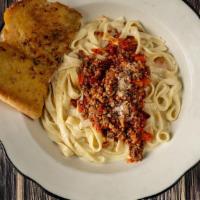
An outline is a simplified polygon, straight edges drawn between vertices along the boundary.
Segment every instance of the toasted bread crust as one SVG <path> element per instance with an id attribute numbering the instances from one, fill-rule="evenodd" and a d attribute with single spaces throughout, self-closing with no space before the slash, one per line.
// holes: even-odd
<path id="1" fill-rule="evenodd" d="M 18 97 L 13 97 L 11 93 L 11 95 L 7 92 L 0 89 L 0 100 L 4 102 L 5 103 L 6 103 L 17 110 L 22 113 L 33 119 L 38 119 L 41 115 L 42 113 L 42 109 L 41 108 L 37 108 L 37 109 L 33 107 L 32 107 L 27 103 L 29 102 L 22 102 L 20 98 L 19 100 Z"/>
<path id="2" fill-rule="evenodd" d="M 81 15 L 75 10 L 57 2 L 53 3 L 50 3 L 44 0 L 24 0 L 14 4 L 9 8 L 8 8 L 4 14 L 4 18 L 5 24 L 2 34 L 5 42 L 20 49 L 27 55 L 45 64 L 52 65 L 58 65 L 62 60 L 63 54 L 69 51 L 69 45 L 77 31 L 79 30 L 80 26 Z"/>
<path id="3" fill-rule="evenodd" d="M 59 65 L 61 63 L 63 55 L 69 51 L 69 46 L 74 36 L 79 29 L 81 17 L 80 13 L 73 9 L 59 3 L 50 3 L 45 0 L 23 0 L 13 4 L 5 11 L 4 16 L 5 25 L 2 32 L 2 42 L 0 42 L 0 99 L 33 119 L 37 119 L 41 116 L 45 98 L 47 96 L 48 88 L 48 83 L 52 75 Z"/>
<path id="4" fill-rule="evenodd" d="M 44 98 L 46 97 L 48 89 L 48 81 L 51 76 L 51 70 L 47 70 L 41 65 L 36 65 L 32 59 L 28 58 L 22 53 L 18 51 L 12 47 L 4 43 L 0 43 L 0 99 L 6 103 L 14 107 L 25 114 L 34 119 L 38 118 L 41 114 L 44 103 Z"/>

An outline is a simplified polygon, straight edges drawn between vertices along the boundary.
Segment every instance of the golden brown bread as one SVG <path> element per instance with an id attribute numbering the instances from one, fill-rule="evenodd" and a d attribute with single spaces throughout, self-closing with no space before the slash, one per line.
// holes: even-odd
<path id="1" fill-rule="evenodd" d="M 69 45 L 75 34 L 79 30 L 80 24 L 81 16 L 77 11 L 59 3 L 49 3 L 45 0 L 24 0 L 14 4 L 6 10 L 4 17 L 5 25 L 2 32 L 3 40 L 0 44 L 0 99 L 14 107 L 18 110 L 32 118 L 36 119 L 41 116 L 45 98 L 47 94 L 49 79 L 60 63 L 64 54 L 69 50 Z"/>
<path id="2" fill-rule="evenodd" d="M 5 11 L 4 16 L 5 25 L 2 32 L 4 41 L 13 46 L 20 49 L 27 55 L 37 60 L 36 62 L 40 61 L 46 64 L 50 65 L 55 64 L 59 64 L 62 58 L 63 54 L 69 50 L 69 45 L 73 38 L 76 32 L 79 30 L 81 17 L 80 13 L 73 9 L 61 4 L 57 2 L 53 3 L 50 3 L 45 0 L 24 0 L 14 4 L 9 8 Z"/>
<path id="3" fill-rule="evenodd" d="M 27 58 L 24 54 L 20 53 L 8 45 L 4 43 L 0 43 L 0 99 L 27 115 L 34 119 L 38 118 L 41 115 L 45 97 L 46 97 L 48 88 L 48 81 L 51 74 L 51 70 L 47 70 L 41 65 L 36 65 L 32 59 Z"/>

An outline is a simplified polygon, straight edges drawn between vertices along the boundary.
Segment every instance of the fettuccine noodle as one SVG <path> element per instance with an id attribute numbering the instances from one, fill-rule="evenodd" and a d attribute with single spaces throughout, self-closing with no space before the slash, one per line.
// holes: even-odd
<path id="1" fill-rule="evenodd" d="M 147 96 L 145 102 L 145 110 L 150 116 L 147 122 L 145 129 L 153 134 L 154 140 L 146 144 L 145 149 L 150 149 L 156 145 L 170 140 L 170 126 L 171 122 L 177 119 L 181 108 L 181 103 L 182 85 L 179 76 L 178 67 L 174 58 L 169 52 L 163 40 L 146 32 L 141 24 L 137 21 L 128 21 L 124 18 L 120 18 L 113 20 L 106 17 L 101 17 L 83 26 L 72 43 L 71 46 L 71 53 L 64 56 L 64 62 L 54 76 L 49 87 L 49 93 L 45 103 L 45 107 L 42 119 L 42 123 L 52 141 L 57 143 L 63 154 L 67 157 L 74 155 L 86 160 L 97 163 L 101 163 L 127 159 L 129 152 L 128 145 L 119 140 L 118 142 L 111 142 L 109 146 L 103 147 L 104 138 L 101 133 L 98 133 L 92 126 L 91 122 L 82 118 L 81 114 L 70 103 L 71 99 L 76 99 L 81 98 L 81 93 L 78 81 L 78 76 L 77 71 L 81 64 L 81 61 L 78 57 L 78 53 L 81 49 L 87 55 L 92 54 L 92 49 L 104 46 L 111 37 L 112 30 L 117 30 L 120 34 L 121 39 L 133 35 L 137 42 L 137 46 L 136 53 L 143 53 L 147 59 L 146 65 L 150 66 L 151 76 L 151 83 L 147 91 Z M 96 31 L 103 32 L 103 36 L 100 40 L 95 34 Z M 99 59 L 102 59 L 99 54 Z"/>

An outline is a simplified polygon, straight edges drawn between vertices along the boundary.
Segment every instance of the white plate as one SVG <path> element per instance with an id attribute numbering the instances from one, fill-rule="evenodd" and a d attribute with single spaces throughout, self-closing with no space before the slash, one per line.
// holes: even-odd
<path id="1" fill-rule="evenodd" d="M 81 200 L 96 200 L 109 199 L 120 200 L 124 199 L 129 200 L 140 198 L 160 192 L 176 181 L 182 174 L 199 160 L 200 156 L 200 92 L 199 88 L 200 82 L 200 66 L 199 62 L 200 48 L 200 23 L 198 17 L 180 0 L 120 0 L 72 0 L 68 1 L 63 0 L 62 2 L 67 4 L 76 8 L 82 13 L 85 18 L 91 18 L 102 15 L 113 17 L 124 16 L 130 18 L 139 20 L 152 32 L 163 37 L 166 41 L 170 49 L 177 59 L 183 79 L 184 89 L 182 110 L 179 118 L 173 128 L 173 139 L 168 143 L 158 147 L 152 152 L 140 163 L 129 165 L 125 163 L 120 163 L 101 165 L 96 165 L 84 162 L 76 158 L 72 158 L 68 159 L 64 158 L 56 146 L 50 141 L 41 127 L 38 121 L 32 121 L 22 115 L 3 103 L 0 104 L 0 137 L 5 147 L 7 154 L 16 167 L 23 173 L 37 182 L 49 191 L 66 198 Z"/>

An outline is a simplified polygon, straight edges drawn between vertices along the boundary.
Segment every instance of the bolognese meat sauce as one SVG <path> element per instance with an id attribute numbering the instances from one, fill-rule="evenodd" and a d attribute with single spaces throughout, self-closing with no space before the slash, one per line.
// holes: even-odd
<path id="1" fill-rule="evenodd" d="M 90 120 L 97 131 L 101 132 L 106 139 L 106 141 L 112 140 L 116 141 L 121 140 L 129 145 L 130 157 L 129 162 L 135 162 L 141 160 L 143 156 L 143 150 L 145 142 L 152 139 L 150 134 L 145 132 L 144 129 L 146 122 L 149 116 L 144 110 L 144 100 L 146 96 L 145 88 L 150 84 L 150 71 L 149 67 L 145 65 L 146 59 L 143 54 L 136 54 L 137 43 L 134 37 L 127 36 L 129 37 L 123 39 L 118 36 L 113 37 L 104 48 L 93 49 L 93 54 L 89 56 L 80 51 L 79 55 L 83 62 L 78 73 L 79 73 L 79 83 L 83 96 L 77 102 L 77 106 L 83 117 Z M 98 59 L 98 55 L 102 55 L 105 59 Z"/>

